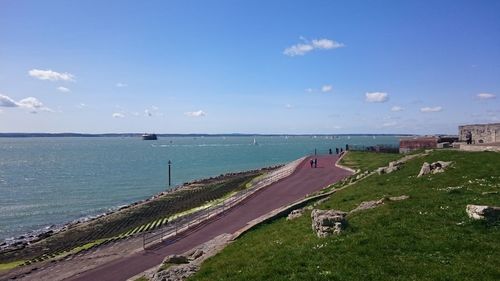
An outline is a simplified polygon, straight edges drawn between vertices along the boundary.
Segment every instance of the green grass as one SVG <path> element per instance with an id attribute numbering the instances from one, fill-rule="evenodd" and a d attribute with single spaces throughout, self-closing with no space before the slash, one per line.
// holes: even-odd
<path id="1" fill-rule="evenodd" d="M 350 167 L 354 169 L 360 169 L 364 171 L 368 170 L 369 171 L 373 170 L 379 167 L 387 166 L 389 162 L 399 159 L 404 156 L 400 154 L 390 153 L 381 153 L 367 152 L 353 151 L 349 151 L 343 158 L 340 163 L 341 164 Z"/>
<path id="2" fill-rule="evenodd" d="M 456 151 L 436 151 L 428 156 L 410 161 L 399 171 L 389 174 L 371 176 L 337 193 L 317 208 L 350 211 L 363 201 L 378 199 L 385 196 L 411 195 L 409 200 L 387 203 L 377 208 L 358 212 L 348 217 L 348 228 L 340 235 L 323 239 L 317 238 L 311 229 L 310 211 L 300 218 L 292 221 L 281 219 L 261 226 L 249 232 L 227 247 L 219 254 L 206 261 L 199 272 L 188 280 L 413 280 L 500 280 L 500 227 L 499 222 L 471 221 L 464 212 L 466 204 L 500 205 L 500 194 L 482 195 L 488 191 L 500 191 L 500 154 L 487 152 L 481 153 L 468 153 Z M 453 166 L 444 173 L 416 178 L 423 161 L 432 162 L 437 160 L 454 161 Z M 371 168 L 389 160 L 386 154 L 369 154 Z M 361 163 L 361 154 L 351 153 Z"/>
<path id="3" fill-rule="evenodd" d="M 23 264 L 26 261 L 16 261 L 8 263 L 0 264 L 0 272 L 12 269 L 18 266 Z"/>

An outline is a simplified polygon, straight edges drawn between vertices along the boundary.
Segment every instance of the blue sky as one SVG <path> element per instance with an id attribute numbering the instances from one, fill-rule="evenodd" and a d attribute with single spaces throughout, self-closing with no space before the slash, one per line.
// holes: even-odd
<path id="1" fill-rule="evenodd" d="M 1 0 L 0 5 L 0 132 L 76 132 L 93 133 L 116 132 L 203 133 L 417 133 L 421 134 L 456 133 L 458 124 L 500 122 L 500 1 L 166 1 L 47 1 Z"/>

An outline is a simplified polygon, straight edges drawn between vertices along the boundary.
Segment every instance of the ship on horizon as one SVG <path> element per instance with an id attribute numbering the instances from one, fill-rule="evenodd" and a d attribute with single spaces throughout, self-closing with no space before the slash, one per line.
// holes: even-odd
<path id="1" fill-rule="evenodd" d="M 153 134 L 144 133 L 142 136 L 142 140 L 157 140 L 157 135 L 153 133 Z"/>

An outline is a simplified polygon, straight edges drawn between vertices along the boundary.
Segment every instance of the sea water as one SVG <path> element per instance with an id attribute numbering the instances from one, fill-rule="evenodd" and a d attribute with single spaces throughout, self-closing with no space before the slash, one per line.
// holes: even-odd
<path id="1" fill-rule="evenodd" d="M 397 144 L 399 138 L 392 136 L 343 136 L 339 137 L 323 136 L 265 136 L 249 137 L 238 136 L 218 137 L 161 137 L 156 141 L 146 141 L 133 137 L 112 137 L 0 138 L 0 240 L 56 225 L 60 225 L 80 218 L 100 214 L 115 208 L 141 200 L 168 189 L 168 161 L 171 160 L 171 173 L 172 187 L 188 181 L 219 175 L 224 173 L 248 170 L 285 163 L 313 153 L 328 153 L 328 149 L 345 148 L 345 144 L 356 145 Z"/>

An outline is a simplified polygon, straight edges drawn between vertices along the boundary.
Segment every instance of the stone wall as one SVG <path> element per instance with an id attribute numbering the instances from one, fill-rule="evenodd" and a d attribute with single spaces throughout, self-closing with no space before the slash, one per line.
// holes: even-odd
<path id="1" fill-rule="evenodd" d="M 462 141 L 466 141 L 466 134 L 469 130 L 472 134 L 472 139 L 473 143 L 489 143 L 500 142 L 500 123 L 493 123 L 491 124 L 481 124 L 467 125 L 459 126 L 459 139 Z"/>
<path id="2" fill-rule="evenodd" d="M 465 151 L 471 151 L 475 152 L 486 151 L 500 152 L 500 145 L 468 145 L 464 143 L 460 143 L 459 149 Z"/>
<path id="3" fill-rule="evenodd" d="M 435 148 L 437 147 L 438 139 L 437 137 L 415 137 L 411 138 L 404 138 L 400 139 L 400 147 L 399 149 L 400 153 L 407 153 L 415 150 L 422 149 L 430 149 Z"/>

